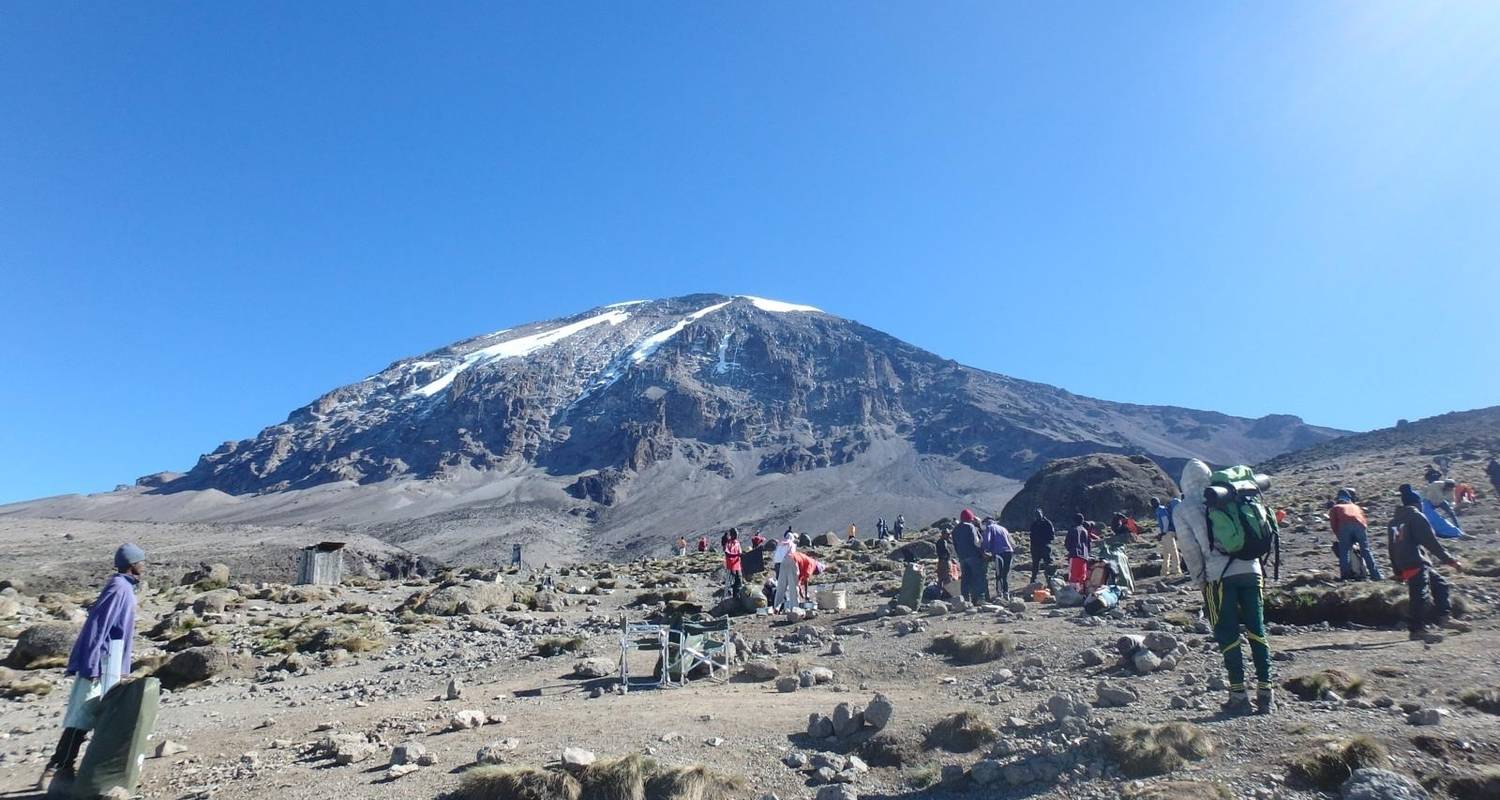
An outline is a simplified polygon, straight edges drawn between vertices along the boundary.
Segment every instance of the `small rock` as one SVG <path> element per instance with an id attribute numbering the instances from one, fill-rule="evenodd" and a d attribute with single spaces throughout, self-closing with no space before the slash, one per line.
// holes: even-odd
<path id="1" fill-rule="evenodd" d="M 1104 664 L 1106 660 L 1106 656 L 1102 650 L 1098 648 L 1091 648 L 1084 651 L 1080 654 L 1080 660 L 1086 666 L 1098 666 Z"/>
<path id="2" fill-rule="evenodd" d="M 562 751 L 560 759 L 564 768 L 573 771 L 582 770 L 592 765 L 596 760 L 595 754 L 590 751 L 574 747 L 568 747 Z"/>
<path id="3" fill-rule="evenodd" d="M 775 684 L 778 691 L 782 693 L 789 693 L 797 691 L 800 685 L 799 677 L 786 676 L 778 679 Z"/>
<path id="4" fill-rule="evenodd" d="M 519 740 L 512 738 L 505 738 L 485 745 L 476 752 L 476 762 L 482 764 L 500 764 L 505 763 L 508 754 L 519 746 Z"/>
<path id="5" fill-rule="evenodd" d="M 1130 705 L 1139 700 L 1139 693 L 1133 688 L 1117 682 L 1107 681 L 1099 681 L 1096 687 L 1099 707 L 1122 707 Z"/>
<path id="6" fill-rule="evenodd" d="M 413 740 L 409 740 L 396 745 L 392 751 L 389 763 L 392 767 L 409 764 L 415 764 L 418 758 L 427 752 L 424 745 Z"/>
<path id="7" fill-rule="evenodd" d="M 1136 672 L 1143 675 L 1158 670 L 1162 665 L 1162 659 L 1150 650 L 1144 648 L 1135 652 L 1131 657 L 1131 663 Z"/>
<path id="8" fill-rule="evenodd" d="M 188 748 L 170 739 L 166 739 L 159 743 L 155 751 L 155 756 L 158 758 L 168 757 L 186 752 Z"/>
<path id="9" fill-rule="evenodd" d="M 894 713 L 894 706 L 890 699 L 882 694 L 876 694 L 864 710 L 864 721 L 877 731 L 885 728 L 893 717 Z"/>
<path id="10" fill-rule="evenodd" d="M 1343 800 L 1430 800 L 1430 794 L 1413 780 L 1405 776 L 1388 770 L 1378 769 L 1357 769 L 1341 787 L 1340 796 Z"/>
<path id="11" fill-rule="evenodd" d="M 461 699 L 463 692 L 463 684 L 459 678 L 455 677 L 450 679 L 447 685 L 445 694 L 446 700 L 452 701 Z"/>

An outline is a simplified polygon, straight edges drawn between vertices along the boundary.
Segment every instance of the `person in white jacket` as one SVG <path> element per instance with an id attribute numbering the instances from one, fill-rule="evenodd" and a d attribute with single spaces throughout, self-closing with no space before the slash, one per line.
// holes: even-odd
<path id="1" fill-rule="evenodd" d="M 777 577 L 776 589 L 773 610 L 780 611 L 789 611 L 797 605 L 797 568 L 791 556 L 797 549 L 793 531 L 789 527 L 774 551 L 772 560 Z"/>
<path id="2" fill-rule="evenodd" d="M 1241 634 L 1241 627 L 1249 641 L 1257 679 L 1257 702 L 1259 713 L 1268 714 L 1274 710 L 1274 692 L 1271 677 L 1271 658 L 1264 620 L 1262 569 L 1259 560 L 1234 559 L 1214 547 L 1210 537 L 1204 491 L 1209 487 L 1211 471 L 1204 462 L 1194 459 L 1185 464 L 1180 484 L 1184 497 L 1173 513 L 1178 548 L 1184 566 L 1204 595 L 1206 610 L 1222 655 L 1229 681 L 1230 699 L 1224 710 L 1232 714 L 1245 714 L 1254 710 L 1247 692 Z"/>

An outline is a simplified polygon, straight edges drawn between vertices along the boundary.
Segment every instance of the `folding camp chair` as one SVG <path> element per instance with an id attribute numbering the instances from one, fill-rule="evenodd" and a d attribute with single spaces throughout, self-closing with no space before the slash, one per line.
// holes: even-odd
<path id="1" fill-rule="evenodd" d="M 672 626 L 668 649 L 670 657 L 664 669 L 665 679 L 669 682 L 675 677 L 680 684 L 685 684 L 692 672 L 701 666 L 708 666 L 710 678 L 716 677 L 721 670 L 727 678 L 730 667 L 730 618 L 726 616 L 699 622 L 684 621 Z"/>
<path id="2" fill-rule="evenodd" d="M 667 660 L 670 647 L 670 631 L 668 626 L 648 623 L 630 622 L 622 616 L 620 670 L 621 685 L 626 693 L 632 688 L 659 688 L 668 682 Z M 651 676 L 631 677 L 629 658 L 635 652 L 657 652 L 658 663 L 662 665 L 660 672 Z"/>

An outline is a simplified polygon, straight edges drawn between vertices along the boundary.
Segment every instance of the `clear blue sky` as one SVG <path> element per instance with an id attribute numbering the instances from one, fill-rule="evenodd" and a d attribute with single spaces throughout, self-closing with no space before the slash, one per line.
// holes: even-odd
<path id="1" fill-rule="evenodd" d="M 323 392 L 404 357 L 480 332 L 623 300 L 707 291 L 755 294 L 818 305 L 962 362 L 1111 399 L 1201 407 L 1248 415 L 1290 411 L 1317 423 L 1362 429 L 1500 400 L 1500 3 L 1081 3 L 72 3 L 6 2 L 0 28 L 0 501 L 105 488 L 160 469 L 184 469 L 223 440 L 248 436 Z"/>

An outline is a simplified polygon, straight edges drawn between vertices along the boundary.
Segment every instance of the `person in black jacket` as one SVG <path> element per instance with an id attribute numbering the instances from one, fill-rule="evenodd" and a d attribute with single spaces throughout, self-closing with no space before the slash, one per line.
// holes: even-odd
<path id="1" fill-rule="evenodd" d="M 1050 581 L 1055 568 L 1052 561 L 1051 547 L 1056 535 L 1054 526 L 1039 507 L 1036 511 L 1036 518 L 1030 528 L 1029 536 L 1032 561 L 1030 582 L 1035 583 L 1039 574 L 1044 572 Z"/>
<path id="2" fill-rule="evenodd" d="M 963 599 L 976 605 L 986 602 L 988 597 L 987 566 L 977 519 L 971 510 L 963 509 L 960 515 L 960 521 L 952 532 L 953 547 L 961 568 L 961 583 Z"/>
<path id="3" fill-rule="evenodd" d="M 1461 562 L 1448 553 L 1436 536 L 1430 522 L 1421 509 L 1422 498 L 1413 488 L 1404 485 L 1401 492 L 1402 502 L 1388 528 L 1388 545 L 1393 577 L 1407 584 L 1409 595 L 1409 639 L 1432 643 L 1441 642 L 1442 636 L 1427 633 L 1429 601 L 1435 607 L 1437 624 L 1441 627 L 1462 631 L 1469 629 L 1466 624 L 1451 620 L 1452 609 L 1449 585 L 1444 577 L 1433 568 L 1427 553 L 1456 570 L 1462 570 Z"/>

